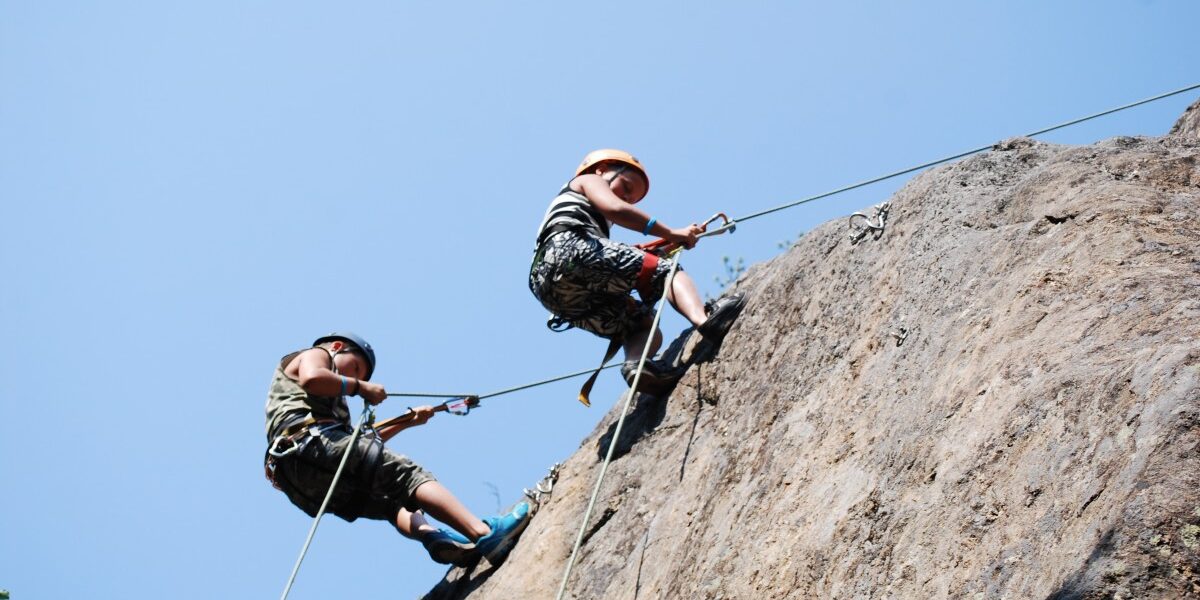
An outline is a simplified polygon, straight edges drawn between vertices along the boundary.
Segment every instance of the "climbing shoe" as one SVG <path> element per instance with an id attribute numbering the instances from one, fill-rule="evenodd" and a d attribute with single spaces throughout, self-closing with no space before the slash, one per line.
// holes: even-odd
<path id="1" fill-rule="evenodd" d="M 732 295 L 723 297 L 713 302 L 706 304 L 707 320 L 696 328 L 705 339 L 720 343 L 740 314 L 745 304 L 745 294 L 740 292 Z"/>
<path id="2" fill-rule="evenodd" d="M 453 540 L 462 544 L 473 544 L 467 537 L 452 529 L 444 528 L 437 529 L 440 533 L 449 537 Z"/>
<path id="3" fill-rule="evenodd" d="M 520 502 L 507 514 L 485 518 L 484 522 L 492 531 L 478 540 L 475 544 L 475 548 L 494 566 L 501 564 L 506 558 L 530 520 L 530 505 L 526 502 Z"/>
<path id="4" fill-rule="evenodd" d="M 453 564 L 457 566 L 465 566 L 478 559 L 480 554 L 475 544 L 459 534 L 442 529 L 421 535 L 421 542 L 433 560 L 442 564 Z"/>
<path id="5" fill-rule="evenodd" d="M 670 391 L 683 375 L 683 369 L 675 368 L 653 359 L 648 359 L 645 363 L 638 384 L 638 392 L 656 395 Z M 621 373 L 627 384 L 632 387 L 638 368 L 638 360 L 631 360 L 623 363 L 620 369 Z"/>

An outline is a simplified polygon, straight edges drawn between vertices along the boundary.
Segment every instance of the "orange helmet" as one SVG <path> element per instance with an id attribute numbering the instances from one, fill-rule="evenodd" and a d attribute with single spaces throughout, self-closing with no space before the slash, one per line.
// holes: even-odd
<path id="1" fill-rule="evenodd" d="M 589 171 L 599 164 L 606 162 L 617 162 L 636 169 L 642 176 L 646 183 L 648 192 L 650 182 L 645 168 L 636 157 L 625 151 L 614 149 L 599 149 L 588 153 L 582 161 L 576 171 L 576 177 Z"/>

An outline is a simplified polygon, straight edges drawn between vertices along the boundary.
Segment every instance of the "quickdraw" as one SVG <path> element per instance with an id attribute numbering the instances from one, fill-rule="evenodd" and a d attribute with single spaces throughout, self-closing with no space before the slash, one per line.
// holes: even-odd
<path id="1" fill-rule="evenodd" d="M 885 230 L 888 213 L 890 209 L 890 203 L 886 201 L 874 207 L 874 221 L 864 213 L 858 212 L 852 214 L 849 218 L 852 231 L 849 235 L 852 244 L 856 244 L 866 237 L 870 232 L 875 240 L 880 238 Z M 862 224 L 858 224 L 855 220 L 857 218 L 862 218 Z"/>
<path id="2" fill-rule="evenodd" d="M 538 482 L 532 490 L 527 488 L 523 489 L 523 494 L 539 507 L 550 498 L 553 492 L 553 488 L 557 480 L 562 464 L 557 462 L 550 468 L 548 473 L 543 479 Z"/>
<path id="3" fill-rule="evenodd" d="M 433 407 L 433 412 L 446 412 L 459 416 L 466 416 L 471 410 L 480 407 L 480 397 L 473 395 L 463 395 L 465 396 L 454 397 Z M 372 429 L 376 431 L 383 430 L 410 421 L 416 417 L 416 411 L 410 407 L 407 413 L 373 424 Z M 395 394 L 397 395 L 412 396 L 411 394 Z"/>

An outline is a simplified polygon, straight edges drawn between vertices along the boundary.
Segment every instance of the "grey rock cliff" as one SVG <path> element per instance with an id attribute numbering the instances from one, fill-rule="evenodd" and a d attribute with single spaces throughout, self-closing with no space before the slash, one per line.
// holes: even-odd
<path id="1" fill-rule="evenodd" d="M 1200 101 L 1197 101 L 1188 107 L 1185 112 L 1175 124 L 1168 135 L 1185 138 L 1193 141 L 1200 140 Z"/>
<path id="2" fill-rule="evenodd" d="M 1165 138 L 1119 137 L 1081 148 L 1010 139 L 989 152 L 918 176 L 894 196 L 888 230 L 878 239 L 850 244 L 846 221 L 831 222 L 807 234 L 785 254 L 751 269 L 736 283 L 751 299 L 716 361 L 692 368 L 669 399 L 639 398 L 624 431 L 568 588 L 569 598 L 1021 598 L 1200 597 L 1200 149 L 1200 110 L 1196 103 Z M 507 563 L 498 569 L 452 570 L 427 598 L 553 599 L 615 422 L 614 410 L 566 462 L 553 498 L 543 506 Z"/>

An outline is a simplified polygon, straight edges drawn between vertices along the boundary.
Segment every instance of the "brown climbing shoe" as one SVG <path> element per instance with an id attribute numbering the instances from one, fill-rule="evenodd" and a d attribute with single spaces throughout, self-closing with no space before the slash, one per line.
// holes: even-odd
<path id="1" fill-rule="evenodd" d="M 638 392 L 658 395 L 670 391 L 682 377 L 684 369 L 671 367 L 657 360 L 648 359 L 643 368 L 638 384 Z M 628 385 L 632 386 L 637 372 L 638 360 L 625 361 L 620 370 L 623 377 Z"/>
<path id="2" fill-rule="evenodd" d="M 746 301 L 744 293 L 740 292 L 732 295 L 723 297 L 707 305 L 708 319 L 696 328 L 703 337 L 716 343 L 722 341 L 744 307 Z"/>

